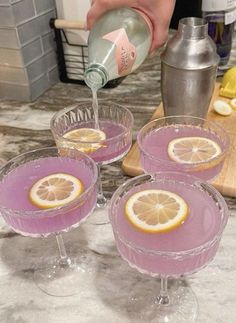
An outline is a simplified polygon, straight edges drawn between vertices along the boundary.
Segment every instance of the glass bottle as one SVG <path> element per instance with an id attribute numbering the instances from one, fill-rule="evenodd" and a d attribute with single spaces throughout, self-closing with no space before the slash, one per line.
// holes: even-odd
<path id="1" fill-rule="evenodd" d="M 230 56 L 232 44 L 232 40 L 234 28 L 234 24 L 236 19 L 236 0 L 216 0 L 210 1 L 206 0 L 202 0 L 202 16 L 207 20 L 208 24 L 208 33 L 215 43 L 216 44 L 217 52 L 220 57 L 220 66 L 226 65 L 228 63 Z"/>
<path id="2" fill-rule="evenodd" d="M 103 87 L 107 82 L 127 75 L 139 67 L 148 55 L 152 40 L 152 25 L 148 17 L 142 12 L 138 10 L 129 8 L 122 8 L 120 9 L 110 10 L 101 17 L 94 25 L 90 33 L 88 41 L 88 54 L 89 58 L 88 67 L 85 71 L 85 82 L 90 88 L 95 90 Z"/>

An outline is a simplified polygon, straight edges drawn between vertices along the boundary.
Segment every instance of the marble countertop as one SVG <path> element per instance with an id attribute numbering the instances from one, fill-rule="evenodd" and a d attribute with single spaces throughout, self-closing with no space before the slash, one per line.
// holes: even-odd
<path id="1" fill-rule="evenodd" d="M 129 267 L 120 257 L 116 249 L 110 225 L 96 225 L 96 217 L 107 219 L 107 210 L 95 212 L 89 220 L 76 229 L 64 235 L 65 242 L 69 253 L 75 252 L 88 258 L 91 272 L 78 288 L 79 292 L 76 296 L 61 298 L 49 296 L 38 289 L 33 280 L 34 269 L 38 266 L 45 257 L 55 256 L 57 250 L 55 238 L 36 239 L 15 234 L 0 218 L 0 322 L 7 323 L 116 323 L 140 322 L 145 323 L 152 321 L 142 316 L 142 312 L 127 300 L 136 293 L 143 299 L 149 294 L 158 292 L 159 286 L 158 280 L 139 273 Z M 82 85 L 58 83 L 33 103 L 19 102 L 0 99 L 0 166 L 12 157 L 32 149 L 55 145 L 49 127 L 50 119 L 55 112 L 78 101 L 91 99 L 90 89 Z M 217 254 L 214 260 L 204 269 L 186 279 L 187 283 L 191 286 L 197 297 L 199 305 L 198 323 L 221 323 L 236 322 L 236 250 L 235 246 L 236 236 L 236 199 L 225 197 L 230 210 L 230 217 Z M 128 107 L 133 114 L 135 122 L 133 132 L 133 137 L 135 141 L 137 131 L 147 122 L 161 101 L 160 88 L 160 62 L 157 54 L 145 62 L 137 71 L 125 78 L 118 87 L 111 89 L 103 89 L 99 91 L 99 99 L 112 100 Z M 103 184 L 106 196 L 110 198 L 115 189 L 128 178 L 121 170 L 121 161 L 103 167 L 102 172 Z"/>

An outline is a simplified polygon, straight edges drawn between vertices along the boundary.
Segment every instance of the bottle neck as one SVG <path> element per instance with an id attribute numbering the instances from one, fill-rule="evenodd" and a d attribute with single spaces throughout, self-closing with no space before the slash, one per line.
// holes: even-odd
<path id="1" fill-rule="evenodd" d="M 84 79 L 84 80 L 87 86 L 92 89 L 97 90 L 105 86 L 105 85 L 109 80 L 108 74 L 106 70 L 102 65 L 94 63 L 93 63 L 89 65 L 89 67 L 85 70 Z"/>

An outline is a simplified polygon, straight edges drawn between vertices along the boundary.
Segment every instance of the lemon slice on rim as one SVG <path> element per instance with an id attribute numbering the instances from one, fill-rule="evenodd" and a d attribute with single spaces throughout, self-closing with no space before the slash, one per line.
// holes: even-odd
<path id="1" fill-rule="evenodd" d="M 192 164 L 211 161 L 214 158 L 220 155 L 222 151 L 218 143 L 210 139 L 202 137 L 183 137 L 177 138 L 169 142 L 168 147 L 168 154 L 171 159 L 179 163 L 183 163 Z"/>
<path id="2" fill-rule="evenodd" d="M 97 150 L 102 147 L 104 147 L 104 144 L 100 143 L 98 143 L 106 139 L 106 135 L 103 131 L 99 129 L 89 128 L 81 128 L 70 131 L 63 135 L 64 138 L 69 139 L 75 141 L 79 141 L 78 144 L 72 143 L 73 148 L 74 148 L 86 153 L 91 153 Z"/>
<path id="3" fill-rule="evenodd" d="M 31 188 L 29 194 L 30 201 L 35 205 L 41 208 L 52 208 L 61 206 L 70 202 L 77 198 L 84 190 L 82 182 L 77 178 L 69 174 L 63 173 L 55 173 L 42 178 L 37 181 Z"/>
<path id="4" fill-rule="evenodd" d="M 126 203 L 125 208 L 125 213 L 130 222 L 137 228 L 144 232 L 151 233 L 158 233 L 171 231 L 181 225 L 185 220 L 188 214 L 189 209 L 187 204 L 182 197 L 172 192 L 164 190 L 154 189 L 148 189 L 136 193 L 131 196 Z"/>

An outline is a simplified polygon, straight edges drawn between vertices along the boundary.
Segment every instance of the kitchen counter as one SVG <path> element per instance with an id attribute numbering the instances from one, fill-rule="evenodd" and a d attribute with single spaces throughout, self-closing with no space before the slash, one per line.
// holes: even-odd
<path id="1" fill-rule="evenodd" d="M 107 208 L 103 211 L 97 211 L 83 224 L 78 228 L 64 235 L 66 246 L 69 253 L 84 257 L 89 262 L 90 272 L 78 287 L 79 292 L 76 296 L 66 297 L 55 297 L 45 294 L 37 288 L 33 280 L 34 271 L 46 258 L 55 256 L 57 249 L 55 238 L 39 239 L 21 236 L 15 233 L 0 218 L 0 322 L 5 323 L 124 323 L 132 322 L 137 323 L 157 322 L 142 315 L 142 306 L 148 306 L 146 301 L 151 294 L 158 292 L 159 286 L 158 280 L 139 273 L 132 269 L 119 256 L 115 246 L 110 224 L 96 225 L 96 218 L 107 219 Z M 50 120 L 55 112 L 78 101 L 91 99 L 91 92 L 87 87 L 80 85 L 58 83 L 34 102 L 29 103 L 4 100 L 0 99 L 0 165 L 18 154 L 37 148 L 55 145 L 49 127 Z M 197 297 L 199 305 L 198 323 L 227 323 L 236 321 L 236 250 L 235 246 L 236 234 L 236 198 L 224 197 L 230 209 L 230 217 L 219 249 L 215 258 L 208 266 L 197 273 L 187 277 L 186 282 L 191 286 Z M 133 139 L 135 140 L 137 132 L 149 119 L 161 101 L 160 88 L 160 63 L 158 54 L 145 62 L 137 71 L 125 78 L 118 87 L 111 89 L 103 89 L 98 92 L 99 99 L 113 101 L 125 106 L 133 113 L 135 122 L 133 132 Z M 102 171 L 102 178 L 106 196 L 110 198 L 115 189 L 129 178 L 121 171 L 121 161 L 104 167 Z M 135 297 L 139 300 L 135 306 Z M 129 301 L 132 296 L 134 301 Z"/>

